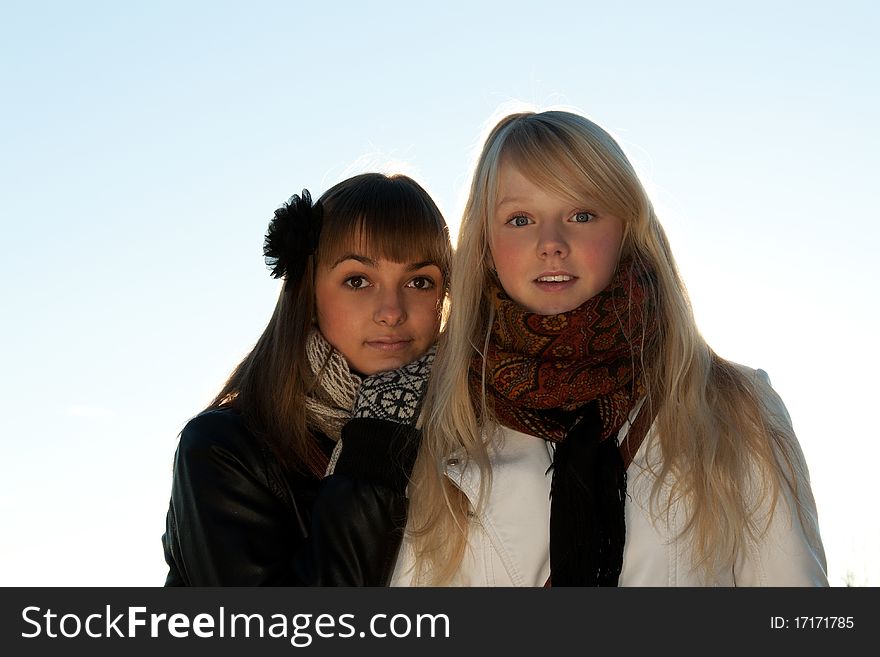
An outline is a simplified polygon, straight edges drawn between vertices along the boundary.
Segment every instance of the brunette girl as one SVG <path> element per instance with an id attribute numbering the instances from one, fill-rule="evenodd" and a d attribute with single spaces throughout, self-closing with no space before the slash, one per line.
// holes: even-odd
<path id="1" fill-rule="evenodd" d="M 184 426 L 175 458 L 171 499 L 163 542 L 169 571 L 165 585 L 218 586 L 385 583 L 394 557 L 377 544 L 362 548 L 333 538 L 341 531 L 356 530 L 365 518 L 381 533 L 388 510 L 402 515 L 405 499 L 388 490 L 389 483 L 398 481 L 399 459 L 414 460 L 376 418 L 384 415 L 404 424 L 415 412 L 404 404 L 397 410 L 376 403 L 376 389 L 361 383 L 384 371 L 404 372 L 413 388 L 412 399 L 421 395 L 437 337 L 451 247 L 444 218 L 423 188 L 407 176 L 375 174 L 357 175 L 330 188 L 313 206 L 307 190 L 276 211 L 266 237 L 264 254 L 275 278 L 285 279 L 274 312 L 263 334 L 207 408 Z M 336 449 L 337 475 L 322 483 L 332 453 L 344 434 L 346 450 Z M 339 502 L 355 488 L 358 505 Z"/>

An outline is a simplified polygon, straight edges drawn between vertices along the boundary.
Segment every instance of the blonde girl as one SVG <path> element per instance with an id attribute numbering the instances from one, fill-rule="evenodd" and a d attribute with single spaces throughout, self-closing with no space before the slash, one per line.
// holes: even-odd
<path id="1" fill-rule="evenodd" d="M 421 447 L 409 487 L 410 502 L 407 534 L 393 576 L 393 584 L 683 586 L 826 585 L 825 560 L 807 468 L 784 406 L 764 373 L 724 360 L 708 346 L 698 330 L 665 233 L 629 160 L 607 132 L 581 115 L 561 111 L 508 115 L 493 128 L 478 158 L 451 272 L 451 311 L 425 402 Z"/>

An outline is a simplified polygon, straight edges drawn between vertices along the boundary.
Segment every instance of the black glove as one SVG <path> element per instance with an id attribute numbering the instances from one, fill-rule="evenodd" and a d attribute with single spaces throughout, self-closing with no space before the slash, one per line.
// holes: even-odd
<path id="1" fill-rule="evenodd" d="M 395 370 L 377 373 L 363 379 L 357 393 L 352 414 L 352 418 L 369 418 L 387 420 L 406 425 L 415 425 L 427 385 L 437 348 L 433 345 L 425 354 L 418 359 Z"/>
<path id="2" fill-rule="evenodd" d="M 357 392 L 352 413 L 352 419 L 388 421 L 407 427 L 412 427 L 416 424 L 437 348 L 433 345 L 422 357 L 395 370 L 382 372 L 364 378 Z M 418 442 L 408 439 L 408 433 L 395 432 L 390 438 L 393 453 L 407 452 L 408 473 L 415 458 Z M 347 460 L 362 461 L 372 461 L 371 455 L 375 450 L 375 438 L 370 438 L 367 453 L 353 445 L 356 455 Z M 334 474 L 344 441 L 340 439 L 334 449 L 325 475 Z M 350 422 L 343 429 L 343 438 L 352 426 Z M 359 424 L 358 429 L 363 432 L 364 424 Z M 383 452 L 381 460 L 388 461 Z M 406 450 L 400 445 L 411 445 Z M 354 452 L 347 450 L 348 455 Z"/>

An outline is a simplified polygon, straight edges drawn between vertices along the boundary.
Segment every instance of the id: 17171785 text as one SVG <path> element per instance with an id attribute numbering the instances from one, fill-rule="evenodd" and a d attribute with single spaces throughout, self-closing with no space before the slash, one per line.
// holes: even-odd
<path id="1" fill-rule="evenodd" d="M 778 616 L 772 616 L 770 619 L 770 625 L 771 629 L 822 629 L 830 630 L 835 629 L 852 629 L 854 626 L 854 617 L 850 616 L 845 617 L 829 616 L 796 616 L 789 618 Z"/>

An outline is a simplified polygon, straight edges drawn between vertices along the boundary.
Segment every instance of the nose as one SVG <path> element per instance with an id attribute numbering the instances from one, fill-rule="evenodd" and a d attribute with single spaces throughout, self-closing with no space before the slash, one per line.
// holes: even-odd
<path id="1" fill-rule="evenodd" d="M 407 316 L 402 295 L 402 290 L 396 289 L 381 290 L 378 296 L 378 304 L 375 310 L 374 317 L 374 321 L 379 324 L 383 324 L 389 326 L 396 326 L 404 322 Z"/>
<path id="2" fill-rule="evenodd" d="M 555 222 L 544 222 L 540 229 L 538 247 L 538 253 L 540 257 L 545 258 L 555 257 L 566 258 L 569 252 L 569 248 L 561 227 Z"/>

